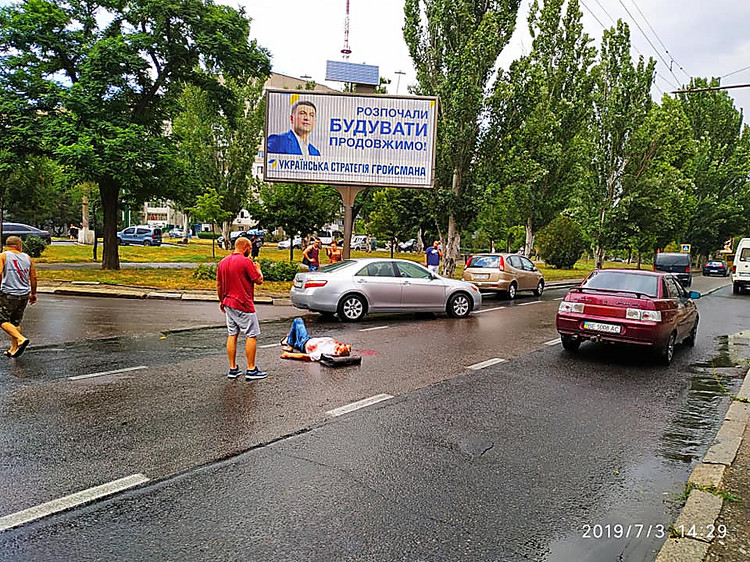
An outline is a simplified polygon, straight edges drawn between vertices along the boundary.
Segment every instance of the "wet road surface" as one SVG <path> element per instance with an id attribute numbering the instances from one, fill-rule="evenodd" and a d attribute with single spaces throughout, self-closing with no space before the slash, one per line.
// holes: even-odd
<path id="1" fill-rule="evenodd" d="M 159 483 L 0 535 L 0 550 L 10 559 L 43 559 L 50 554 L 81 559 L 115 558 L 127 549 L 129 559 L 223 559 L 252 558 L 330 560 L 463 559 L 603 560 L 623 552 L 625 560 L 643 560 L 661 541 L 588 541 L 581 538 L 582 525 L 626 523 L 670 524 L 674 506 L 664 501 L 679 494 L 694 461 L 705 452 L 727 403 L 713 375 L 731 389 L 739 368 L 708 366 L 730 344 L 721 337 L 750 327 L 750 302 L 724 289 L 700 301 L 701 332 L 696 349 L 679 348 L 674 365 L 666 369 L 624 350 L 590 344 L 572 357 L 555 345 L 554 312 L 562 292 L 510 302 L 486 300 L 482 312 L 462 322 L 445 318 L 377 317 L 355 326 L 309 319 L 310 331 L 350 342 L 364 357 L 363 366 L 338 370 L 278 359 L 278 348 L 260 351 L 261 365 L 273 374 L 263 382 L 226 381 L 220 328 L 161 334 L 148 333 L 112 340 L 35 350 L 1 375 L 0 423 L 4 451 L 0 481 L 1 515 L 138 472 Z M 380 393 L 396 398 L 333 420 L 328 410 Z M 289 323 L 264 323 L 260 345 L 277 343 Z M 66 377 L 96 372 L 109 365 L 112 369 L 143 366 L 148 368 L 73 382 Z M 220 547 L 204 552 L 202 545 L 216 542 Z"/>

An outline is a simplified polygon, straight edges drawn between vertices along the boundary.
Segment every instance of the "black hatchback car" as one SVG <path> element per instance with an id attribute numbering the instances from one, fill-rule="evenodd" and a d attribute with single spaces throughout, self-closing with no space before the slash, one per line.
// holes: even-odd
<path id="1" fill-rule="evenodd" d="M 690 254 L 686 253 L 657 253 L 654 259 L 653 270 L 671 273 L 677 278 L 684 287 L 690 287 L 692 283 L 692 279 Z"/>
<path id="2" fill-rule="evenodd" d="M 702 275 L 705 276 L 715 275 L 728 276 L 730 272 L 728 265 L 724 260 L 720 260 L 714 259 L 715 260 L 710 260 L 703 266 Z"/>
<path id="3" fill-rule="evenodd" d="M 51 244 L 51 236 L 50 232 L 20 223 L 7 222 L 3 222 L 2 241 L 4 245 L 9 236 L 17 236 L 24 240 L 30 236 L 34 236 L 40 238 L 45 241 L 48 245 Z"/>

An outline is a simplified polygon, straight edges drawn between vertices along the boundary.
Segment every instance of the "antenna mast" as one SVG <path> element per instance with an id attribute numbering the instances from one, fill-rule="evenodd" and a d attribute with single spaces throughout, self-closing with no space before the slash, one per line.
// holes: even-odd
<path id="1" fill-rule="evenodd" d="M 349 0 L 346 0 L 346 12 L 344 28 L 344 45 L 341 51 L 343 56 L 343 60 L 348 61 L 351 50 L 349 46 L 349 20 L 350 22 L 349 14 L 349 10 L 350 4 Z"/>

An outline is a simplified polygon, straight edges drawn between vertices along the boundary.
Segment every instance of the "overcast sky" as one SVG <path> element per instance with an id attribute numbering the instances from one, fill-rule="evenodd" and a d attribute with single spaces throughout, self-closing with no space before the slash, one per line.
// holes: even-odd
<path id="1" fill-rule="evenodd" d="M 689 81 L 685 72 L 691 76 L 721 77 L 724 85 L 750 83 L 750 2 L 745 0 L 583 0 L 581 4 L 586 32 L 599 44 L 603 26 L 610 27 L 615 19 L 622 18 L 630 24 L 634 57 L 640 53 L 657 61 L 657 75 L 654 92 L 656 99 Z M 226 0 L 231 5 L 242 5 L 253 20 L 251 35 L 272 53 L 273 71 L 297 77 L 308 76 L 318 82 L 325 82 L 325 60 L 340 60 L 344 38 L 345 0 Z M 350 0 L 350 61 L 380 66 L 380 76 L 393 80 L 388 93 L 406 93 L 406 86 L 415 82 L 415 73 L 402 35 L 403 17 L 403 0 Z M 504 67 L 531 47 L 525 18 L 532 0 L 523 0 L 514 37 L 501 56 L 500 63 Z M 737 107 L 746 109 L 745 121 L 750 122 L 747 115 L 750 110 L 750 88 L 729 91 Z M 340 90 L 341 84 L 327 83 Z M 407 73 L 399 77 L 397 70 Z"/>

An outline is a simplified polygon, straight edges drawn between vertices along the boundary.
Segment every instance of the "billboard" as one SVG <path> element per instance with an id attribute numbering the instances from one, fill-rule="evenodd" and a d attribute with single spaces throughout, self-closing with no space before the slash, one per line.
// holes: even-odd
<path id="1" fill-rule="evenodd" d="M 284 90 L 268 90 L 266 104 L 264 180 L 303 183 L 317 183 L 335 185 L 430 188 L 434 183 L 436 123 L 438 106 L 437 98 L 376 95 L 363 95 Z"/>

